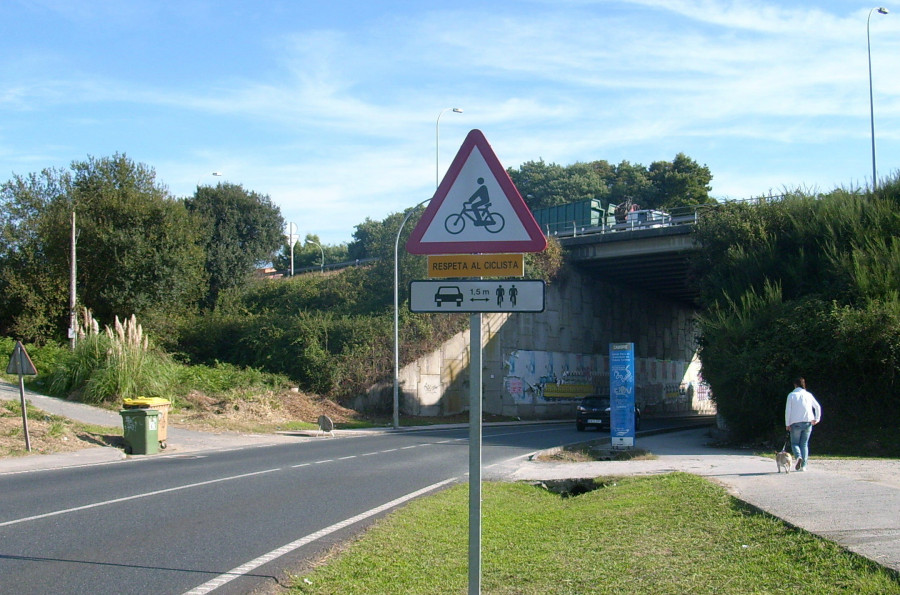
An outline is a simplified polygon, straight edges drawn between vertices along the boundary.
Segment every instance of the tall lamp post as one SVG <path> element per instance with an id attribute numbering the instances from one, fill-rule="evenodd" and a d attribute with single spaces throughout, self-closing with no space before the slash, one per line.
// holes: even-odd
<path id="1" fill-rule="evenodd" d="M 870 23 L 871 17 L 874 12 L 885 15 L 889 13 L 888 9 L 883 7 L 877 7 L 870 10 L 867 19 L 867 42 L 868 64 L 870 103 L 871 146 L 872 154 L 872 169 L 873 191 L 877 189 L 876 157 L 875 142 L 874 119 L 873 87 L 872 80 L 871 46 L 870 39 Z"/>
<path id="2" fill-rule="evenodd" d="M 460 108 L 444 108 L 439 114 L 436 121 L 436 132 L 435 136 L 436 140 L 435 142 L 436 148 L 436 182 L 435 186 L 438 187 L 439 183 L 439 124 L 441 116 L 447 111 L 451 111 L 455 113 L 461 113 L 464 111 Z"/>
<path id="3" fill-rule="evenodd" d="M 432 200 L 429 198 L 419 203 L 407 213 L 398 229 L 395 241 L 394 262 L 394 360 L 393 397 L 393 429 L 399 429 L 399 263 L 399 243 L 403 228 L 411 216 L 423 205 Z M 435 182 L 436 190 L 439 185 L 439 125 L 441 116 L 448 110 L 458 114 L 464 111 L 460 108 L 445 108 L 440 111 L 436 121 L 435 137 L 436 151 L 436 177 Z"/>
<path id="4" fill-rule="evenodd" d="M 288 234 L 286 234 L 288 238 L 290 255 L 290 276 L 293 277 L 294 275 L 294 247 L 296 235 L 295 236 L 296 228 L 296 224 L 292 223 L 288 223 Z"/>
<path id="5" fill-rule="evenodd" d="M 324 270 L 325 258 L 324 251 L 320 243 L 307 239 L 306 239 L 304 243 L 313 244 L 319 247 L 321 254 L 321 267 L 320 269 L 323 274 Z"/>
<path id="6" fill-rule="evenodd" d="M 414 207 L 409 210 L 398 229 L 395 241 L 394 266 L 394 361 L 393 388 L 393 429 L 399 429 L 399 289 L 399 271 L 398 260 L 399 244 L 400 238 L 403 228 L 411 216 L 423 205 L 430 201 L 431 197 L 419 203 Z"/>

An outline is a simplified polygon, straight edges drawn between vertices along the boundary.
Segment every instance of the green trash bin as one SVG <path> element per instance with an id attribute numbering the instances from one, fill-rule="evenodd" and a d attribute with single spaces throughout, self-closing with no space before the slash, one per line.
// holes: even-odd
<path id="1" fill-rule="evenodd" d="M 167 448 L 167 418 L 171 402 L 162 398 L 153 398 L 139 397 L 137 398 L 129 398 L 123 399 L 123 409 L 153 409 L 159 411 L 158 437 L 160 450 Z"/>
<path id="2" fill-rule="evenodd" d="M 158 436 L 160 411 L 152 409 L 127 409 L 119 411 L 123 419 L 124 437 L 126 444 L 126 454 L 154 454 L 159 452 L 159 441 Z"/>

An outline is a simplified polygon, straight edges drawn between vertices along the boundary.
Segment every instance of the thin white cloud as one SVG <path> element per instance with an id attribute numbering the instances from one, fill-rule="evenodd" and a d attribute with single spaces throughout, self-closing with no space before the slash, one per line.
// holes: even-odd
<path id="1" fill-rule="evenodd" d="M 483 127 L 506 167 L 541 158 L 565 164 L 600 159 L 648 163 L 683 151 L 700 162 L 720 162 L 721 173 L 714 170 L 714 192 L 750 192 L 754 180 L 768 186 L 770 178 L 756 173 L 740 177 L 740 168 L 755 169 L 743 145 L 767 142 L 786 155 L 783 168 L 768 170 L 789 184 L 792 168 L 810 180 L 817 168 L 840 177 L 843 166 L 865 174 L 868 127 L 868 81 L 865 35 L 866 10 L 835 2 L 806 6 L 777 1 L 685 0 L 556 0 L 523 3 L 514 10 L 464 8 L 422 9 L 384 16 L 352 28 L 304 28 L 304 22 L 263 36 L 266 68 L 240 70 L 199 85 L 165 78 L 128 78 L 42 47 L 31 48 L 24 60 L 35 67 L 0 66 L 0 117 L 0 153 L 6 162 L 46 153 L 33 148 L 14 150 L 19 130 L 11 122 L 32 112 L 104 134 L 91 145 L 55 140 L 65 164 L 92 151 L 124 151 L 153 165 L 176 194 L 190 194 L 203 171 L 224 170 L 232 181 L 271 195 L 289 217 L 317 220 L 343 240 L 366 215 L 378 218 L 416 203 L 434 189 L 434 120 L 443 107 L 462 106 L 464 114 L 445 115 L 441 122 L 441 166 L 445 169 L 468 128 Z M 900 132 L 900 54 L 900 8 L 873 24 L 873 61 L 880 140 L 889 154 Z M 824 163 L 808 166 L 798 153 L 809 143 L 861 146 L 854 154 L 863 167 Z M 54 2 L 43 3 L 77 25 L 98 16 Z M 171 125 L 169 146 L 150 145 L 154 122 Z M 153 21 L 160 18 L 158 10 L 146 2 L 135 9 Z M 202 1 L 183 9 L 199 13 L 211 7 Z M 127 27 L 138 21 L 127 13 L 115 16 Z M 116 10 L 113 2 L 101 4 L 99 14 Z"/>

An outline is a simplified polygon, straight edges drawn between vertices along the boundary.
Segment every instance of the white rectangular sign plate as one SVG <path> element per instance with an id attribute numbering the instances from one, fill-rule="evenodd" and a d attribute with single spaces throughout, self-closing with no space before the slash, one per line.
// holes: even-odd
<path id="1" fill-rule="evenodd" d="M 540 280 L 503 280 L 499 281 L 473 280 L 421 280 L 410 282 L 410 311 L 415 312 L 454 312 L 467 313 L 490 312 L 544 312 L 544 282 Z"/>

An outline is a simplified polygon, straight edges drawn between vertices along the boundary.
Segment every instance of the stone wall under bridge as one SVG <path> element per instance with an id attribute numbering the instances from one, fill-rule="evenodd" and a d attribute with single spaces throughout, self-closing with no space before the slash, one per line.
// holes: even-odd
<path id="1" fill-rule="evenodd" d="M 525 419 L 567 418 L 573 416 L 578 397 L 591 392 L 609 394 L 609 342 L 635 343 L 636 403 L 648 414 L 688 412 L 714 413 L 714 408 L 700 376 L 700 363 L 696 356 L 694 309 L 602 281 L 568 267 L 561 278 L 547 285 L 544 313 L 483 314 L 483 412 Z M 443 344 L 439 349 L 400 369 L 400 413 L 407 415 L 440 416 L 467 411 L 469 400 L 469 331 L 463 332 Z M 353 404 L 359 408 L 391 406 L 393 386 L 379 386 Z"/>

